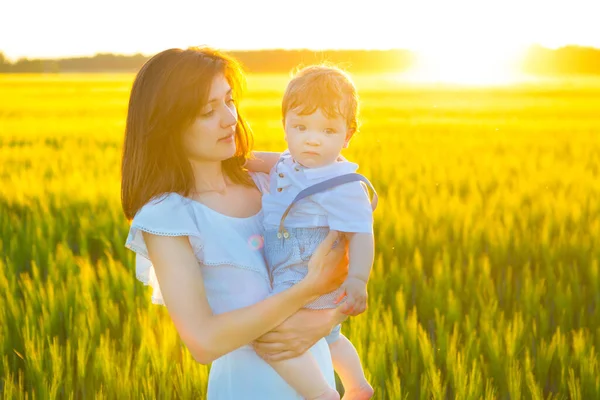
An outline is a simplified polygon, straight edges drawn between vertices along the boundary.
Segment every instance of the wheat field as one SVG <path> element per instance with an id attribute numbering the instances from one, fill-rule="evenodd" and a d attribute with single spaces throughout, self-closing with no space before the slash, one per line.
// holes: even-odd
<path id="1" fill-rule="evenodd" d="M 596 81 L 542 82 L 500 87 L 469 87 L 408 84 L 391 75 L 355 77 L 361 98 L 361 129 L 344 156 L 362 165 L 359 171 L 369 177 L 380 194 L 380 205 L 375 214 L 376 260 L 369 288 L 369 310 L 344 324 L 343 331 L 357 348 L 378 399 L 600 399 L 600 84 Z M 64 399 L 204 398 L 209 367 L 196 364 L 180 341 L 164 307 L 150 304 L 150 290 L 134 279 L 134 255 L 123 246 L 129 228 L 119 205 L 119 168 L 128 95 L 133 78 L 131 74 L 66 75 L 0 75 L 0 392 L 5 399 Z M 255 149 L 281 151 L 285 145 L 280 124 L 280 101 L 287 77 L 283 75 L 250 75 L 241 107 L 254 132 Z"/>

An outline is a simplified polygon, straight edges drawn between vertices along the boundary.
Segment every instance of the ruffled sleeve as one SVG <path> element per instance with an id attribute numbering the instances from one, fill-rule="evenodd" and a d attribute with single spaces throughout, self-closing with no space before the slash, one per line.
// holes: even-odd
<path id="1" fill-rule="evenodd" d="M 176 194 L 172 193 L 153 200 L 143 206 L 133 218 L 126 241 L 125 247 L 136 253 L 136 278 L 145 284 L 153 287 L 152 303 L 165 305 L 162 296 L 155 272 L 148 255 L 148 250 L 142 232 L 146 232 L 161 236 L 187 236 L 196 256 L 202 260 L 203 239 L 194 216 L 189 207 L 186 206 Z"/>

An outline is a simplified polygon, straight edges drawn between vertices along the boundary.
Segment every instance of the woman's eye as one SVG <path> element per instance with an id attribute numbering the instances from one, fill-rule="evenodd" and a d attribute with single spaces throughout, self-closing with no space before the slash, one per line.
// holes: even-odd
<path id="1" fill-rule="evenodd" d="M 236 99 L 231 98 L 227 100 L 226 99 L 226 103 L 229 105 L 234 105 L 236 103 L 235 100 Z"/>
<path id="2" fill-rule="evenodd" d="M 201 113 L 201 117 L 203 117 L 207 118 L 213 115 L 214 114 L 214 110 L 211 110 L 209 111 L 202 114 Z"/>

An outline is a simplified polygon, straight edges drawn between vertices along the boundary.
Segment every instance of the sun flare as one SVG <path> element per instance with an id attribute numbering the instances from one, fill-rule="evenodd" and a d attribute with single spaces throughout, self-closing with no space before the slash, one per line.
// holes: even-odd
<path id="1" fill-rule="evenodd" d="M 407 80 L 418 82 L 441 83 L 473 85 L 503 85 L 513 83 L 519 80 L 518 65 L 520 59 L 524 53 L 524 49 L 490 47 L 482 48 L 468 47 L 460 48 L 454 47 L 440 47 L 425 49 L 419 52 L 416 64 L 406 75 Z"/>

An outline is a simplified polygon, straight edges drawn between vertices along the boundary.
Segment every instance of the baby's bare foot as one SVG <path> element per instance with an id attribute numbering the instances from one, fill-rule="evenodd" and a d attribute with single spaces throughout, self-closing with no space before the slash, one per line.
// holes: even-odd
<path id="1" fill-rule="evenodd" d="M 335 389 L 331 389 L 321 395 L 314 398 L 311 400 L 340 400 L 340 396 L 338 392 Z"/>
<path id="2" fill-rule="evenodd" d="M 368 400 L 372 398 L 374 394 L 374 390 L 368 383 L 356 388 L 349 388 L 344 394 L 342 400 Z"/>

